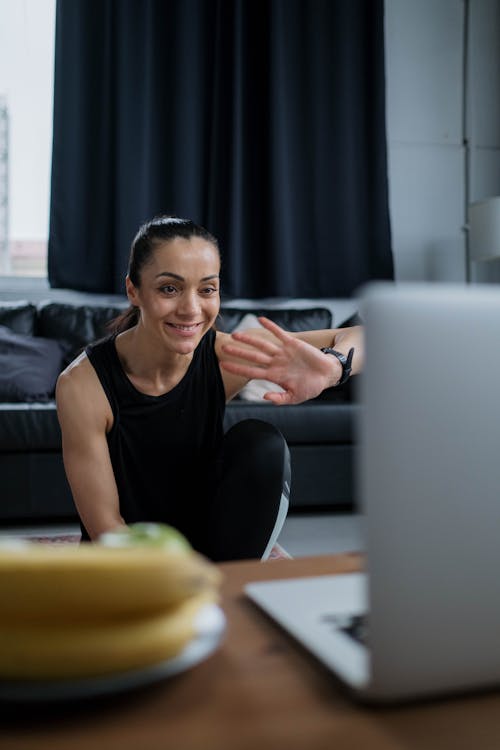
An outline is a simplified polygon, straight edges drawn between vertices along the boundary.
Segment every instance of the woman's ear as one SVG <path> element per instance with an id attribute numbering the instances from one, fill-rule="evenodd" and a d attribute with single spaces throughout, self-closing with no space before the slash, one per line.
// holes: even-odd
<path id="1" fill-rule="evenodd" d="M 132 305 L 138 306 L 138 293 L 136 288 L 128 275 L 127 275 L 125 280 L 125 284 L 127 297 L 129 301 Z"/>

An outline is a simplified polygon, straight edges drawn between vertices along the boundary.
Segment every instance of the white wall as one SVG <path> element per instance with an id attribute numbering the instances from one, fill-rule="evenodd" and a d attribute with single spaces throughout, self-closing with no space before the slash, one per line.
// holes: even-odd
<path id="1" fill-rule="evenodd" d="M 11 240 L 46 240 L 48 235 L 50 178 L 52 138 L 53 81 L 55 15 L 55 0 L 0 0 L 0 94 L 6 94 L 9 113 L 9 224 Z"/>
<path id="2" fill-rule="evenodd" d="M 386 46 L 387 116 L 390 206 L 396 278 L 400 280 L 463 281 L 466 277 L 466 244 L 467 202 L 500 193 L 500 0 L 385 0 Z M 492 273 L 490 269 L 480 269 L 483 281 Z M 475 266 L 471 275 L 479 280 Z"/>

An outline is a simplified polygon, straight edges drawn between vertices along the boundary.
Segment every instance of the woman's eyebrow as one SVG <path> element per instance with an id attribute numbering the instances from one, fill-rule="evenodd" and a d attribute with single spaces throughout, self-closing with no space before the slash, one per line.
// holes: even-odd
<path id="1" fill-rule="evenodd" d="M 171 272 L 166 271 L 156 274 L 155 278 L 159 278 L 165 276 L 173 278 L 180 281 L 185 281 L 185 278 L 180 275 Z M 207 281 L 215 279 L 219 279 L 219 274 L 213 274 L 203 278 L 199 281 Z"/>
<path id="2" fill-rule="evenodd" d="M 180 281 L 184 281 L 184 277 L 181 276 L 177 274 L 166 271 L 156 274 L 155 278 L 159 278 L 164 276 L 168 276 L 169 277 L 174 278 Z"/>

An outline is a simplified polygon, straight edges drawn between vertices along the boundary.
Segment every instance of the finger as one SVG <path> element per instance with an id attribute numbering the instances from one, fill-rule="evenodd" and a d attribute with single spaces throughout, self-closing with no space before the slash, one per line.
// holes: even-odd
<path id="1" fill-rule="evenodd" d="M 236 332 L 231 334 L 231 338 L 237 341 L 247 344 L 253 348 L 258 349 L 272 356 L 280 351 L 280 347 L 265 338 L 254 336 L 250 334 L 242 332 Z"/>
<path id="2" fill-rule="evenodd" d="M 290 340 L 295 341 L 294 337 L 289 334 L 285 330 L 269 319 L 263 316 L 258 318 L 259 323 L 265 328 L 272 333 L 281 341 L 285 343 L 289 342 Z"/>
<path id="3" fill-rule="evenodd" d="M 263 398 L 271 402 L 276 405 L 280 406 L 285 405 L 290 405 L 302 403 L 306 399 L 302 398 L 298 398 L 293 392 L 284 390 L 284 392 L 269 392 L 264 394 Z"/>
<path id="4" fill-rule="evenodd" d="M 269 365 L 271 361 L 271 357 L 264 353 L 253 349 L 242 348 L 232 344 L 224 344 L 221 348 L 224 353 L 246 361 L 265 366 Z"/>
<path id="5" fill-rule="evenodd" d="M 274 392 L 270 391 L 265 393 L 262 398 L 278 406 L 293 403 L 293 398 L 289 392 Z"/>
<path id="6" fill-rule="evenodd" d="M 242 364 L 230 361 L 220 360 L 220 365 L 222 369 L 232 374 L 242 376 L 248 379 L 261 379 L 266 377 L 266 370 L 260 367 Z"/>

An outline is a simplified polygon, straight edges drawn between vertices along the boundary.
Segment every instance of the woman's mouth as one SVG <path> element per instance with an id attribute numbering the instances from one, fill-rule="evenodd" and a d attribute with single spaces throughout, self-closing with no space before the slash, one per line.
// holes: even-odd
<path id="1" fill-rule="evenodd" d="M 178 335 L 183 336 L 189 337 L 198 332 L 199 329 L 202 324 L 203 323 L 181 324 L 167 323 L 166 325 L 170 328 L 174 330 Z"/>

